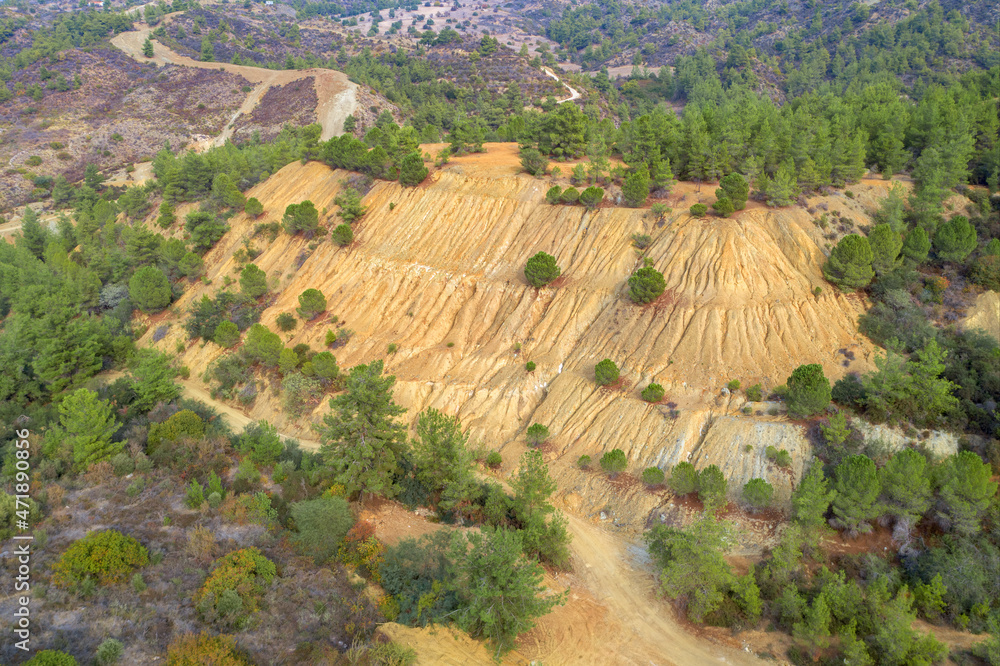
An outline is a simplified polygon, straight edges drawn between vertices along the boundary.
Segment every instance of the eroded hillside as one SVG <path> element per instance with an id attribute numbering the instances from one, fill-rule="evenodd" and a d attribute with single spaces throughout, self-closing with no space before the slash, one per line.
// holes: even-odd
<path id="1" fill-rule="evenodd" d="M 730 379 L 774 389 L 802 362 L 819 362 L 830 379 L 870 368 L 871 347 L 857 338 L 856 319 L 865 306 L 857 297 L 838 294 L 821 279 L 822 236 L 805 208 L 773 210 L 753 206 L 729 219 L 698 219 L 676 211 L 658 221 L 645 210 L 608 207 L 595 210 L 545 204 L 547 182 L 517 174 L 516 156 L 510 145 L 493 145 L 487 155 L 454 160 L 415 189 L 378 181 L 364 200 L 370 211 L 356 226 L 356 242 L 347 249 L 281 233 L 271 244 L 259 236 L 249 242 L 263 251 L 253 261 L 268 274 L 275 297 L 261 320 L 274 330 L 277 314 L 294 311 L 301 291 L 318 287 L 329 300 L 326 314 L 289 334 L 286 345 L 304 343 L 321 350 L 332 316 L 356 335 L 335 353 L 342 368 L 386 357 L 387 371 L 397 376 L 396 396 L 411 418 L 429 405 L 459 415 L 474 439 L 501 451 L 509 468 L 524 448 L 523 430 L 533 422 L 546 423 L 553 435 L 545 448 L 565 490 L 607 483 L 577 471 L 573 464 L 584 453 L 596 458 L 616 446 L 628 453 L 631 471 L 688 459 L 700 465 L 718 463 L 732 478 L 732 487 L 754 476 L 770 477 L 785 497 L 808 452 L 795 424 L 762 415 L 767 405 L 752 406 L 757 415 L 743 416 L 744 400 L 719 393 Z M 262 201 L 266 210 L 260 221 L 234 216 L 231 230 L 205 258 L 211 284 L 194 286 L 142 340 L 150 345 L 158 327 L 172 325 L 157 345 L 172 351 L 187 336 L 180 325 L 190 304 L 237 277 L 240 265 L 233 255 L 261 222 L 279 221 L 286 204 L 311 199 L 330 225 L 337 222 L 333 201 L 347 175 L 316 163 L 292 164 L 247 194 Z M 654 237 L 646 253 L 666 276 L 667 292 L 654 304 L 639 306 L 628 301 L 625 281 L 641 261 L 629 238 L 636 231 Z M 310 426 L 328 410 L 325 399 L 303 419 L 282 414 L 278 392 L 261 391 L 248 415 L 276 422 L 282 431 L 314 439 Z M 553 287 L 533 289 L 521 273 L 526 260 L 541 249 L 555 256 L 564 274 Z M 215 343 L 190 343 L 181 358 L 197 377 L 223 352 Z M 838 195 L 811 203 L 842 209 L 842 219 L 864 220 L 865 190 L 885 188 L 872 182 L 853 201 Z M 622 368 L 623 384 L 612 391 L 595 386 L 594 364 L 609 357 Z M 769 466 L 762 450 L 772 443 L 793 453 L 793 476 Z M 711 192 L 681 183 L 670 203 L 680 212 Z M 641 521 L 662 500 L 636 488 L 640 510 L 623 521 Z M 663 404 L 642 402 L 638 392 L 653 379 L 668 390 Z M 538 364 L 534 373 L 525 372 L 527 359 Z M 396 354 L 386 355 L 390 343 L 398 345 Z"/>

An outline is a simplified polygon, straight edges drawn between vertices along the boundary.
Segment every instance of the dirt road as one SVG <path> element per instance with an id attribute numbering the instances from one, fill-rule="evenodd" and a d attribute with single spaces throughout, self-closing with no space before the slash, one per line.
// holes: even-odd
<path id="1" fill-rule="evenodd" d="M 252 111 L 269 87 L 284 85 L 303 78 L 313 77 L 317 100 L 316 116 L 322 128 L 321 140 L 326 140 L 343 132 L 344 120 L 357 109 L 357 84 L 350 81 L 344 73 L 329 69 L 277 70 L 228 63 L 204 62 L 180 55 L 157 41 L 153 40 L 154 52 L 153 59 L 142 56 L 142 45 L 149 36 L 152 28 L 141 24 L 139 29 L 119 34 L 112 39 L 112 44 L 140 63 L 152 62 L 159 66 L 170 64 L 194 68 L 223 70 L 243 77 L 255 86 L 237 112 L 220 135 L 196 145 L 196 150 L 204 150 L 214 146 L 222 146 L 231 135 L 238 116 Z"/>
<path id="2" fill-rule="evenodd" d="M 573 537 L 571 548 L 574 558 L 575 574 L 598 601 L 607 608 L 609 622 L 621 624 L 622 632 L 613 632 L 622 663 L 647 664 L 674 664 L 681 666 L 704 664 L 730 664 L 757 665 L 765 663 L 752 653 L 722 646 L 697 637 L 684 630 L 673 618 L 672 611 L 655 593 L 656 580 L 650 563 L 643 561 L 645 550 L 628 543 L 583 518 L 568 514 L 569 530 Z"/>
<path id="3" fill-rule="evenodd" d="M 557 100 L 557 103 L 560 104 L 578 99 L 582 97 L 581 93 L 563 81 L 548 67 L 542 67 L 543 71 L 549 76 L 566 87 L 570 93 L 570 97 L 561 100 Z"/>
<path id="4" fill-rule="evenodd" d="M 212 398 L 209 392 L 202 387 L 199 381 L 190 379 L 179 381 L 184 397 L 197 400 L 209 405 L 225 417 L 230 428 L 235 431 L 240 431 L 253 420 L 235 408 Z M 301 448 L 312 451 L 320 449 L 320 441 L 313 439 L 306 439 L 288 435 L 279 432 L 279 437 L 283 440 L 293 439 L 299 442 Z"/>
<path id="5" fill-rule="evenodd" d="M 568 528 L 573 537 L 571 546 L 574 568 L 572 587 L 582 585 L 607 612 L 597 633 L 575 631 L 572 627 L 547 627 L 545 633 L 553 637 L 551 641 L 543 640 L 540 646 L 545 662 L 554 664 L 573 663 L 580 655 L 615 654 L 615 663 L 688 666 L 705 664 L 758 665 L 765 663 L 753 654 L 716 644 L 688 633 L 673 619 L 673 612 L 655 593 L 656 580 L 651 566 L 643 560 L 644 550 L 617 537 L 583 518 L 568 514 Z M 252 420 L 237 409 L 213 399 L 196 379 L 180 381 L 184 396 L 207 403 L 225 416 L 233 430 L 240 429 Z M 304 449 L 314 450 L 319 447 L 320 441 L 296 438 Z M 283 439 L 291 438 L 279 433 Z"/>

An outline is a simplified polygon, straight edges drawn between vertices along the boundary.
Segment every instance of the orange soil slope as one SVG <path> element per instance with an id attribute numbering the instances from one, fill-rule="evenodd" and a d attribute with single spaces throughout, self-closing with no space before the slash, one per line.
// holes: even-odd
<path id="1" fill-rule="evenodd" d="M 742 407 L 742 399 L 715 405 L 720 387 L 733 378 L 774 388 L 800 363 L 819 362 L 832 379 L 845 373 L 839 349 L 852 348 L 858 357 L 849 370 L 867 370 L 872 348 L 857 340 L 856 321 L 865 304 L 835 292 L 821 280 L 819 236 L 807 212 L 796 207 L 777 211 L 753 207 L 728 220 L 672 213 L 661 229 L 644 210 L 550 206 L 543 201 L 546 182 L 515 174 L 516 156 L 506 144 L 433 173 L 425 184 L 414 189 L 379 181 L 365 199 L 370 212 L 355 226 L 356 242 L 346 250 L 323 241 L 296 270 L 296 256 L 308 250 L 309 240 L 282 234 L 254 260 L 271 278 L 277 300 L 261 319 L 273 329 L 277 314 L 296 310 L 298 293 L 313 286 L 327 295 L 329 310 L 357 334 L 336 356 L 343 368 L 385 357 L 388 343 L 397 343 L 400 351 L 386 359 L 388 371 L 398 376 L 397 399 L 414 414 L 431 405 L 460 415 L 474 437 L 494 449 L 515 443 L 524 427 L 535 421 L 547 424 L 553 433 L 551 445 L 558 454 L 598 454 L 616 446 L 626 449 L 635 468 L 674 463 L 704 436 L 706 413 Z M 236 279 L 239 267 L 231 257 L 258 222 L 279 220 L 286 204 L 311 199 L 331 226 L 336 223 L 334 199 L 346 174 L 315 163 L 294 163 L 248 193 L 262 201 L 268 212 L 260 221 L 234 216 L 230 233 L 205 258 L 213 285 L 195 285 L 174 308 L 182 312 L 204 293 L 215 293 L 225 275 Z M 668 292 L 657 304 L 641 307 L 628 301 L 625 281 L 640 261 L 628 238 L 633 232 L 651 233 L 654 240 L 647 253 L 666 277 Z M 557 287 L 536 290 L 527 285 L 521 272 L 527 259 L 540 249 L 553 254 L 564 271 Z M 309 433 L 309 419 L 292 420 L 278 413 L 279 399 L 261 393 L 250 416 L 275 420 L 283 431 Z M 665 407 L 640 401 L 638 391 L 655 378 L 685 415 L 702 414 L 695 422 L 668 420 Z M 623 389 L 599 390 L 593 382 L 593 366 L 606 356 L 622 367 Z M 320 320 L 294 330 L 287 344 L 305 342 L 319 350 L 330 324 Z M 222 351 L 212 343 L 191 346 L 183 360 L 198 374 Z M 177 324 L 159 345 L 171 351 L 184 334 Z M 676 190 L 693 201 L 698 196 L 682 183 Z M 533 374 L 524 372 L 526 359 L 538 364 Z M 310 417 L 315 422 L 327 407 L 322 403 Z M 820 297 L 810 293 L 819 284 L 826 288 Z M 515 461 L 518 444 L 504 457 Z"/>

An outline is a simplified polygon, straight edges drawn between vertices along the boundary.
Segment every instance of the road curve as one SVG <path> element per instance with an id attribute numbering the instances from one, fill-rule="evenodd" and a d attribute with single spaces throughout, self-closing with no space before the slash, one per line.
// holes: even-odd
<path id="1" fill-rule="evenodd" d="M 142 46 L 151 33 L 151 27 L 141 23 L 137 29 L 118 34 L 111 40 L 112 44 L 137 61 L 145 63 L 151 62 L 161 67 L 168 64 L 193 68 L 222 70 L 242 77 L 256 85 L 239 109 L 219 136 L 200 143 L 195 148 L 200 150 L 223 145 L 232 134 L 236 119 L 241 115 L 252 111 L 269 87 L 283 85 L 304 78 L 313 77 L 317 98 L 316 118 L 322 128 L 321 139 L 325 140 L 343 133 L 343 126 L 347 117 L 357 110 L 357 85 L 349 80 L 345 73 L 329 69 L 277 70 L 227 63 L 199 61 L 179 54 L 153 39 L 154 54 L 152 58 L 142 56 Z"/>
<path id="2" fill-rule="evenodd" d="M 561 100 L 557 100 L 557 104 L 560 104 L 578 99 L 582 97 L 581 93 L 563 81 L 548 67 L 542 67 L 543 71 L 549 76 L 561 84 L 568 89 L 570 93 L 569 97 Z"/>

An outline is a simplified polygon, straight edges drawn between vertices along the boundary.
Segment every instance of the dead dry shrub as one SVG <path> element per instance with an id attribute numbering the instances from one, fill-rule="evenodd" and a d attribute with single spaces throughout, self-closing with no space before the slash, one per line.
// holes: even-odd
<path id="1" fill-rule="evenodd" d="M 90 465 L 83 477 L 88 486 L 101 485 L 108 482 L 115 477 L 114 471 L 113 467 L 109 461 L 101 461 Z"/>
<path id="2" fill-rule="evenodd" d="M 65 499 L 66 492 L 64 488 L 58 484 L 54 483 L 45 487 L 45 491 L 48 498 L 49 505 L 53 507 L 62 507 Z"/>
<path id="3" fill-rule="evenodd" d="M 213 533 L 202 525 L 198 525 L 188 533 L 187 542 L 185 549 L 186 554 L 187 554 L 199 562 L 207 564 L 215 558 L 216 546 L 216 542 Z"/>

